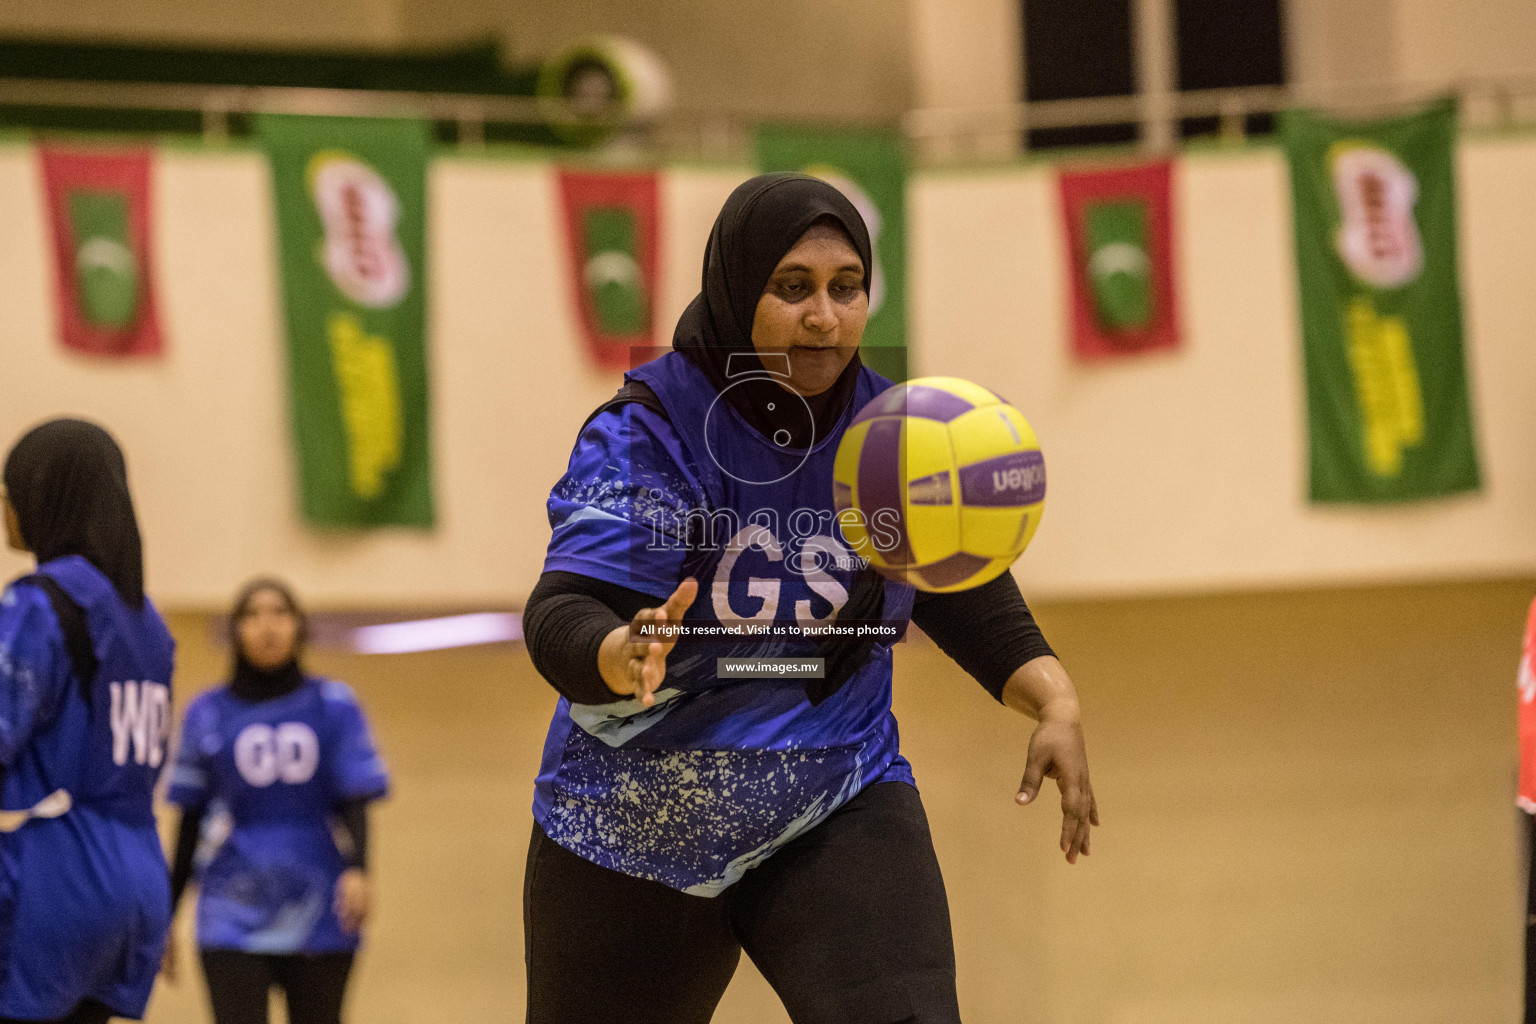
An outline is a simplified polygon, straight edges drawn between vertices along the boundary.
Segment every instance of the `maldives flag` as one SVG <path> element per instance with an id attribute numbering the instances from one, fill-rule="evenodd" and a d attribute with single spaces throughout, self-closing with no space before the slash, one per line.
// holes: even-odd
<path id="1" fill-rule="evenodd" d="M 1074 352 L 1080 358 L 1095 359 L 1178 346 L 1179 326 L 1173 271 L 1171 163 L 1163 161 L 1131 167 L 1060 173 L 1059 186 L 1068 257 Z"/>
<path id="2" fill-rule="evenodd" d="M 632 368 L 631 349 L 652 347 L 657 275 L 658 221 L 658 187 L 655 173 L 619 173 L 561 170 L 559 174 L 572 292 L 588 350 L 598 367 L 623 370 Z"/>
<path id="3" fill-rule="evenodd" d="M 162 347 L 151 267 L 150 197 L 152 156 L 149 149 L 107 150 L 41 146 L 39 152 L 56 267 L 56 297 L 62 345 L 71 350 L 95 355 L 122 356 L 156 355 Z"/>

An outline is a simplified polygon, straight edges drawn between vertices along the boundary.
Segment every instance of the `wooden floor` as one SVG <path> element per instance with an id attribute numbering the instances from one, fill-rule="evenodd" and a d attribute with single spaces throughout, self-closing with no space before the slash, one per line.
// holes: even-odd
<path id="1" fill-rule="evenodd" d="M 926 643 L 908 644 L 898 656 L 897 710 L 945 871 L 956 934 L 961 1005 L 968 1024 L 1499 1024 L 1518 1020 L 1524 879 L 1514 799 L 1514 679 L 1523 619 L 1536 580 L 1495 583 L 1049 605 L 1036 610 L 1083 694 L 1094 777 L 1104 818 L 1093 857 L 1069 868 L 1055 851 L 1055 792 L 1028 811 L 1012 805 L 1029 731 Z M 351 682 L 367 705 L 395 779 L 395 795 L 376 815 L 378 914 L 350 1001 L 351 1024 L 453 1024 L 521 1021 L 524 994 L 520 905 L 532 778 L 554 697 L 518 647 L 388 657 L 316 654 L 313 667 Z M 715 1019 L 722 1024 L 782 1024 L 788 1019 L 761 978 L 745 960 Z M 223 669 L 201 616 L 174 620 L 181 647 L 179 704 Z M 156 1024 L 207 1020 L 201 980 L 191 971 L 178 987 L 160 986 L 147 1018 Z M 179 929 L 186 944 L 191 915 L 184 910 Z"/>

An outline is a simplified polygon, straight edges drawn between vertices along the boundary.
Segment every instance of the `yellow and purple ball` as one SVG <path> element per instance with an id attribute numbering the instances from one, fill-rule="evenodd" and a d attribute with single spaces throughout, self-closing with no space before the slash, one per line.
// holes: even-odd
<path id="1" fill-rule="evenodd" d="M 999 576 L 1028 547 L 1042 516 L 1046 480 L 1043 456 L 1032 427 L 1018 410 L 987 388 L 955 377 L 924 377 L 899 384 L 876 397 L 859 412 L 841 440 L 834 466 L 834 497 L 842 533 L 854 550 L 883 574 L 929 592 L 949 592 L 973 588 Z"/>

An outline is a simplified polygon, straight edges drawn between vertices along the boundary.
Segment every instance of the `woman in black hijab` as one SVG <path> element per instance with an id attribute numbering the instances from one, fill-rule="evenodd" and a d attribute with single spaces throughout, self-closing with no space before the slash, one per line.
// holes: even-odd
<path id="1" fill-rule="evenodd" d="M 14 447 L 4 466 L 4 482 L 8 498 L 7 524 L 15 530 L 14 537 L 43 564 L 67 555 L 80 555 L 107 577 L 124 602 L 137 609 L 143 606 L 144 592 L 141 541 L 121 450 L 109 433 L 91 422 L 57 418 L 27 433 Z"/>
<path id="2" fill-rule="evenodd" d="M 891 384 L 859 363 L 873 260 L 867 232 L 855 208 L 831 185 L 802 175 L 764 175 L 740 185 L 724 206 L 707 243 L 702 290 L 679 322 L 673 351 L 631 372 L 617 397 L 590 418 L 548 503 L 554 538 L 524 619 L 530 656 L 560 694 L 538 778 L 525 892 L 530 1024 L 615 1021 L 698 1024 L 708 1021 L 745 948 L 799 1024 L 954 1024 L 959 1020 L 947 904 L 923 809 L 890 716 L 891 638 L 843 644 L 794 631 L 871 622 L 904 628 L 909 615 L 997 699 L 1037 719 L 1018 802 L 1032 801 L 1048 773 L 1063 790 L 1062 850 L 1071 862 L 1087 850 L 1096 814 L 1073 685 L 1035 625 L 1010 574 L 961 594 L 923 595 L 857 565 L 834 528 L 831 461 L 854 412 Z M 822 679 L 732 676 L 724 666 L 733 658 L 759 666 L 790 655 L 821 659 Z M 724 639 L 683 645 L 650 629 L 678 622 Z"/>
<path id="3" fill-rule="evenodd" d="M 278 580 L 263 577 L 242 587 L 229 617 L 233 663 L 228 684 L 205 691 L 188 705 L 166 799 L 183 809 L 171 877 L 173 914 L 190 880 L 205 817 L 215 805 L 227 812 L 228 834 L 201 870 L 197 939 L 216 1024 L 266 1024 L 269 989 L 282 987 L 291 1024 L 339 1024 L 351 970 L 372 899 L 367 869 L 368 805 L 385 794 L 388 779 L 355 694 L 340 682 L 306 675 L 301 665 L 308 623 L 293 590 Z M 174 979 L 178 966 L 173 954 L 166 959 L 166 974 Z"/>
<path id="4" fill-rule="evenodd" d="M 795 175 L 763 175 L 742 186 L 722 210 L 706 245 L 703 288 L 684 313 L 675 331 L 673 347 L 703 372 L 716 392 L 728 393 L 728 400 L 758 432 L 771 439 L 779 429 L 788 431 L 785 447 L 804 449 L 817 437 L 825 438 L 850 403 L 861 364 L 856 343 L 816 350 L 769 342 L 760 349 L 753 341 L 762 295 L 782 257 L 814 227 L 852 247 L 862 267 L 858 282 L 867 299 L 874 260 L 864 220 L 840 192 L 817 178 Z M 780 369 L 788 363 L 787 382 L 806 399 L 806 404 L 774 401 L 783 395 Z"/>
<path id="5" fill-rule="evenodd" d="M 81 420 L 51 420 L 23 436 L 3 466 L 5 531 L 11 547 L 34 554 L 38 571 L 13 583 L 0 601 L 0 763 L 4 770 L 0 802 L 0 860 L 20 867 L 13 886 L 0 887 L 0 931 L 8 936 L 0 964 L 0 1019 L 98 1024 L 113 1015 L 138 1018 L 146 1006 L 168 926 L 168 885 L 153 812 L 153 792 L 169 741 L 173 641 L 144 591 L 140 538 L 122 453 L 106 430 Z"/>

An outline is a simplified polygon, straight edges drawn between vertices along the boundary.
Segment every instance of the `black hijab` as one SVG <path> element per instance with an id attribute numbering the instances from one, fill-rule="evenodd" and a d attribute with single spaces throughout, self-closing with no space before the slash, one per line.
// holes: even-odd
<path id="1" fill-rule="evenodd" d="M 841 227 L 864 263 L 864 291 L 870 291 L 873 257 L 867 228 L 856 208 L 838 189 L 822 180 L 802 174 L 778 173 L 756 176 L 736 188 L 717 217 L 706 246 L 701 291 L 680 318 L 672 346 L 702 370 L 719 392 L 746 373 L 757 376 L 732 389 L 727 398 L 749 424 L 770 439 L 780 430 L 789 430 L 789 447 L 804 448 L 828 434 L 851 401 L 861 364 L 857 354 L 829 390 L 815 396 L 804 396 L 806 404 L 773 400 L 785 394 L 758 358 L 752 344 L 751 331 L 758 302 L 777 264 L 813 224 L 826 221 Z"/>
<path id="2" fill-rule="evenodd" d="M 270 578 L 258 578 L 247 583 L 236 598 L 229 620 L 230 640 L 233 653 L 233 666 L 231 674 L 231 690 L 239 699 L 255 702 L 283 696 L 296 690 L 303 683 L 303 673 L 299 660 L 308 632 L 307 617 L 290 587 L 278 580 Z M 264 591 L 276 592 L 299 623 L 293 654 L 284 664 L 273 669 L 262 669 L 249 662 L 240 639 L 240 623 L 255 595 Z"/>
<path id="3" fill-rule="evenodd" d="M 32 429 L 15 444 L 4 465 L 3 478 L 9 501 L 15 510 L 23 540 L 40 564 L 67 555 L 81 555 L 105 575 L 126 603 L 140 609 L 144 603 L 141 539 L 128 485 L 124 454 L 110 434 L 98 425 L 74 419 L 55 419 Z"/>

